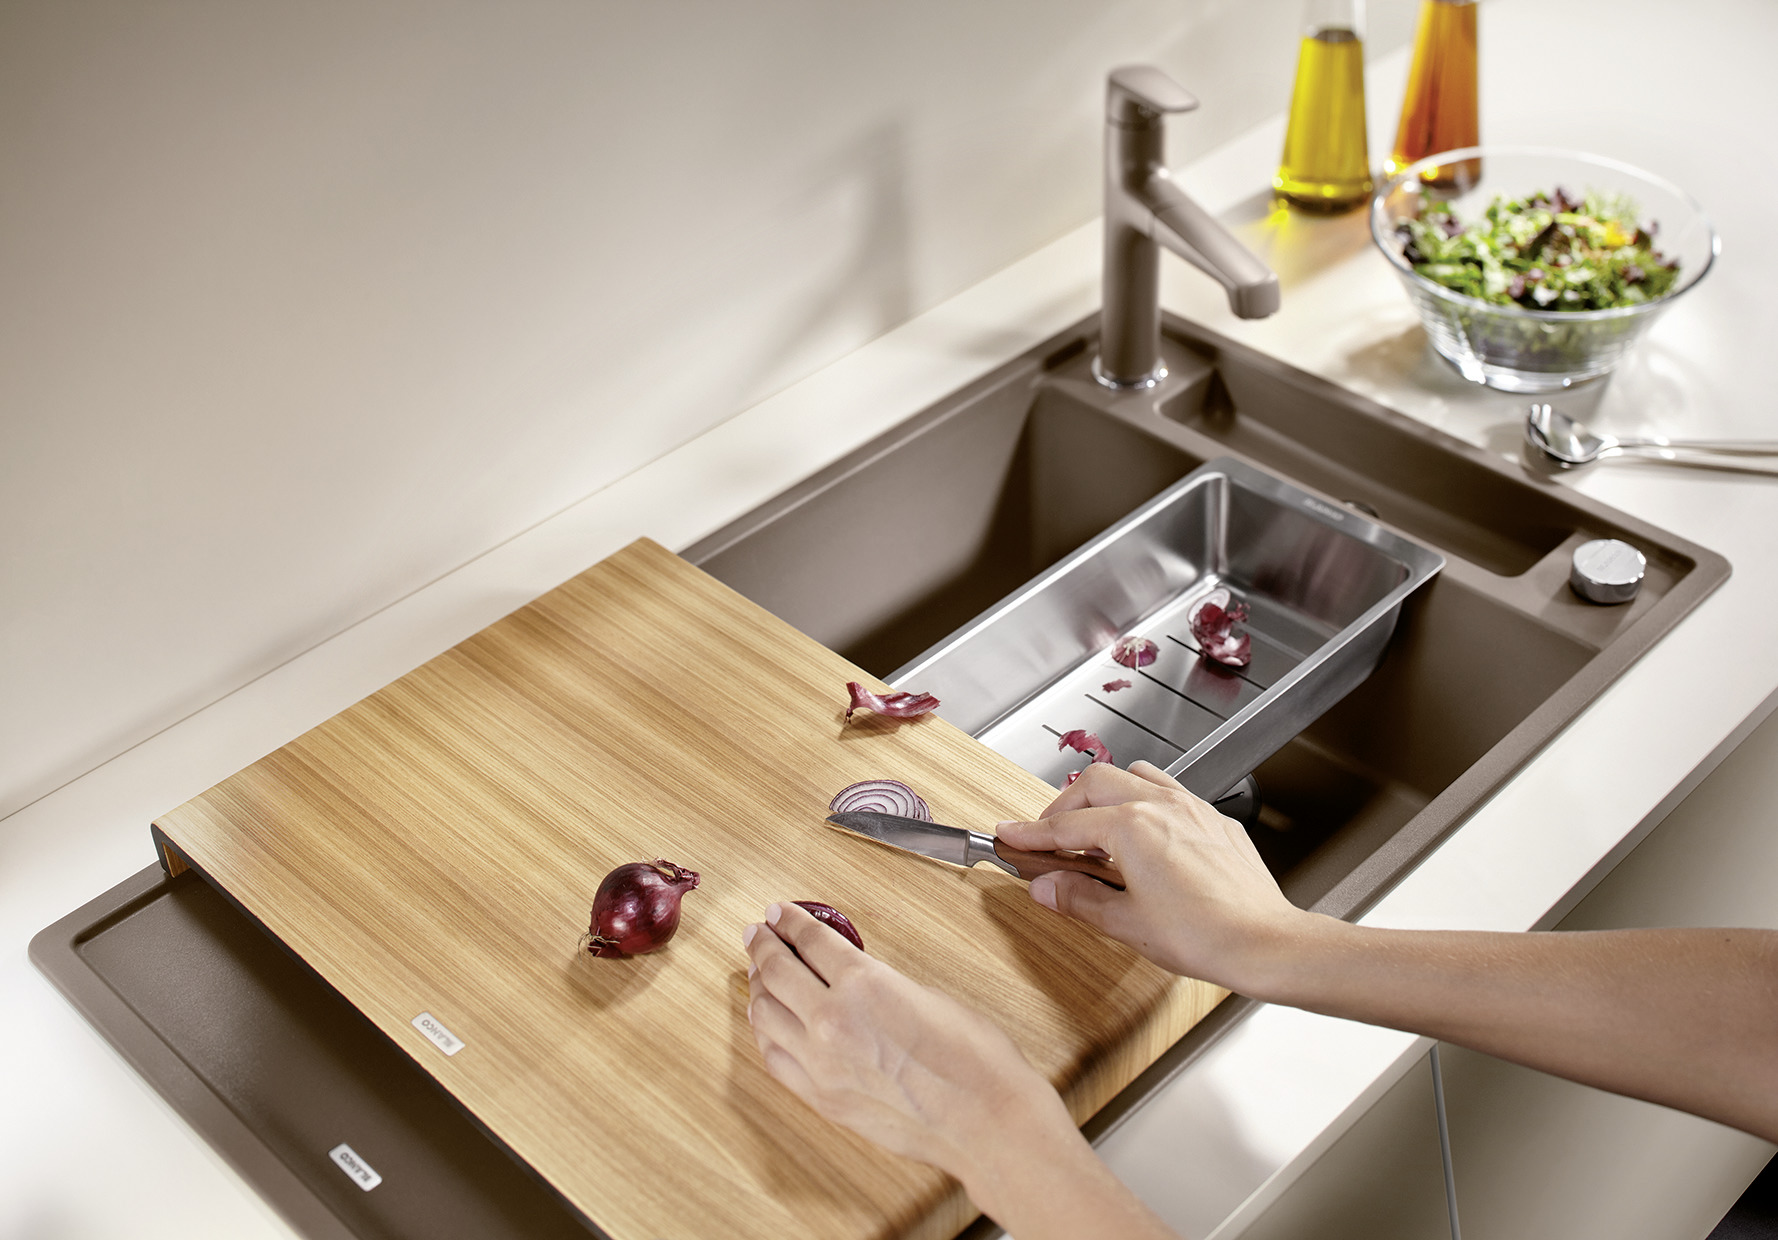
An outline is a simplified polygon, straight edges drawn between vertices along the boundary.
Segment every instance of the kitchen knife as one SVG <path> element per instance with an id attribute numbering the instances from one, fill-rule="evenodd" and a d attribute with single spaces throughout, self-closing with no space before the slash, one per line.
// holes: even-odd
<path id="1" fill-rule="evenodd" d="M 985 861 L 1027 881 L 1044 873 L 1063 870 L 1080 872 L 1120 890 L 1125 887 L 1120 872 L 1106 860 L 1074 853 L 1023 851 L 982 833 L 874 811 L 852 811 L 829 814 L 826 821 L 872 839 L 917 854 L 964 867 Z"/>

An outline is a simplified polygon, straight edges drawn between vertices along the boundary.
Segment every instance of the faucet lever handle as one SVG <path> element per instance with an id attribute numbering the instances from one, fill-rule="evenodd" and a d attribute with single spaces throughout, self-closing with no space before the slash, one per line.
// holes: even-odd
<path id="1" fill-rule="evenodd" d="M 1127 126 L 1143 126 L 1159 124 L 1161 113 L 1192 111 L 1199 106 L 1198 100 L 1160 69 L 1150 65 L 1125 65 L 1112 70 L 1107 79 L 1107 120 Z"/>

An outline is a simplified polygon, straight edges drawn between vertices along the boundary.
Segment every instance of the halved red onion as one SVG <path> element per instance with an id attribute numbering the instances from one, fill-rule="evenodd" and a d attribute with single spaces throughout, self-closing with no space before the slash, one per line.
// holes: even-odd
<path id="1" fill-rule="evenodd" d="M 829 905 L 820 902 L 799 900 L 793 902 L 808 912 L 818 920 L 831 927 L 859 949 L 863 951 L 862 939 L 853 923 L 841 912 Z"/>
<path id="2" fill-rule="evenodd" d="M 1111 657 L 1117 664 L 1134 669 L 1147 666 L 1155 662 L 1158 655 L 1158 647 L 1154 641 L 1135 635 L 1130 635 L 1119 639 L 1112 648 Z"/>
<path id="3" fill-rule="evenodd" d="M 940 704 L 939 699 L 928 693 L 894 692 L 887 694 L 877 694 L 865 689 L 859 682 L 847 682 L 847 688 L 851 699 L 845 717 L 850 719 L 855 711 L 862 708 L 884 715 L 903 718 L 921 715 L 935 710 Z"/>
<path id="4" fill-rule="evenodd" d="M 929 806 L 917 792 L 901 781 L 890 779 L 879 779 L 858 782 L 841 789 L 829 803 L 830 812 L 876 812 L 933 822 Z"/>
<path id="5" fill-rule="evenodd" d="M 1189 614 L 1190 628 L 1203 656 L 1221 664 L 1234 667 L 1245 667 L 1251 662 L 1251 636 L 1244 632 L 1237 638 L 1233 633 L 1233 624 L 1248 619 L 1249 609 L 1244 602 L 1231 602 L 1231 593 L 1225 588 L 1218 588 L 1197 603 Z"/>
<path id="6" fill-rule="evenodd" d="M 1115 692 L 1132 687 L 1132 681 L 1123 678 L 1119 678 L 1106 682 L 1102 685 L 1102 691 L 1109 693 Z"/>

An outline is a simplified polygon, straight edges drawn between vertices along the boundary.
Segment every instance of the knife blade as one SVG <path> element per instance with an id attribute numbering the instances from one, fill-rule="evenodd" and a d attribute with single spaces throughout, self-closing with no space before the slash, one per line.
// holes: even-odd
<path id="1" fill-rule="evenodd" d="M 1027 881 L 1043 873 L 1064 870 L 1080 872 L 1121 890 L 1125 886 L 1120 873 L 1109 861 L 1074 853 L 1024 851 L 983 833 L 875 811 L 849 811 L 830 814 L 825 821 L 855 833 L 902 850 L 966 868 L 984 861 Z"/>

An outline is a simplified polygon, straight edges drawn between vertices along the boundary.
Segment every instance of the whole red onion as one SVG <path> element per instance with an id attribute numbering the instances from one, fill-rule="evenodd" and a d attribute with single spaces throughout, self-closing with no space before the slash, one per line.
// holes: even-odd
<path id="1" fill-rule="evenodd" d="M 863 950 L 862 939 L 852 922 L 841 912 L 827 904 L 813 901 L 794 901 L 796 905 L 807 911 L 817 919 L 835 930 L 859 949 Z"/>
<path id="2" fill-rule="evenodd" d="M 594 897 L 586 946 L 590 954 L 608 959 L 644 954 L 665 945 L 679 927 L 682 895 L 698 886 L 699 874 L 659 858 L 649 863 L 630 863 L 617 867 L 603 879 Z"/>

